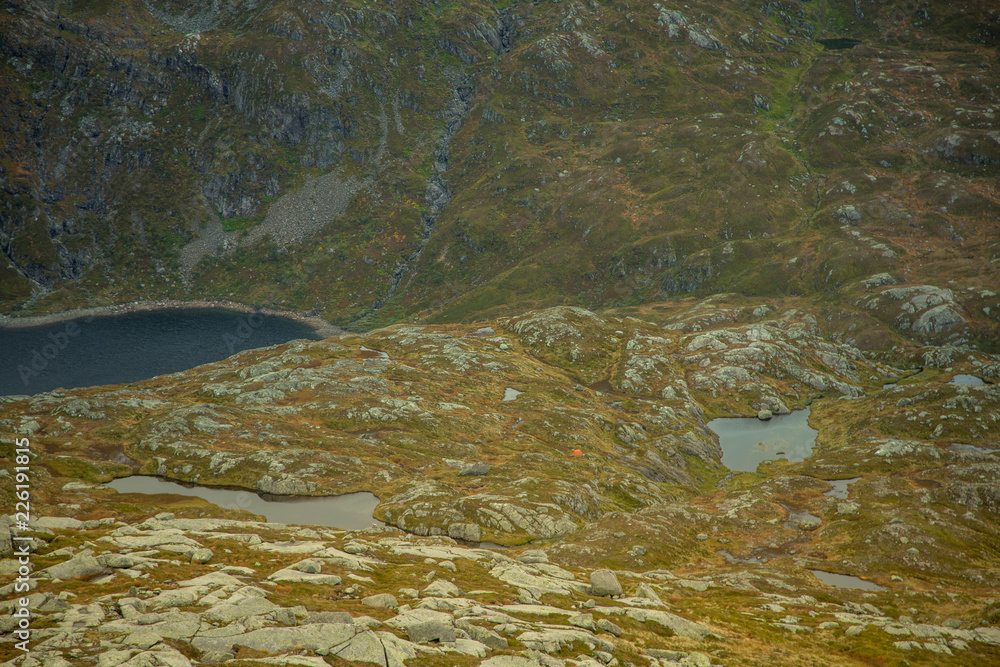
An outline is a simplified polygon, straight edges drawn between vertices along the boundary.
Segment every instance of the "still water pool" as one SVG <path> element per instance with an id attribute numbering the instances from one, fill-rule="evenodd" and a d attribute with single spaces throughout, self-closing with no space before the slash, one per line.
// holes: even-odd
<path id="1" fill-rule="evenodd" d="M 373 512 L 380 500 L 371 493 L 364 492 L 328 497 L 293 497 L 271 496 L 264 497 L 248 491 L 185 485 L 155 477 L 145 476 L 131 476 L 113 480 L 106 485 L 122 493 L 169 494 L 199 497 L 225 509 L 238 509 L 265 516 L 267 522 L 322 526 L 351 530 L 364 529 L 379 521 L 373 519 Z"/>
<path id="2" fill-rule="evenodd" d="M 755 418 L 719 418 L 708 423 L 708 427 L 718 435 L 723 452 L 722 463 L 732 471 L 755 472 L 762 461 L 784 458 L 792 462 L 802 461 L 812 453 L 817 431 L 808 425 L 809 408 L 786 415 L 776 416 L 766 422 Z"/>

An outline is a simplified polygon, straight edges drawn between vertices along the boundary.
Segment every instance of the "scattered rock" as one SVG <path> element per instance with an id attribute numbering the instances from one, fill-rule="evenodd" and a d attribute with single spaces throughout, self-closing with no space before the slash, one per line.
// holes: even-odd
<path id="1" fill-rule="evenodd" d="M 462 591 L 454 584 L 444 579 L 436 579 L 420 593 L 425 597 L 457 597 L 462 595 Z"/>
<path id="2" fill-rule="evenodd" d="M 484 462 L 477 462 L 466 466 L 459 472 L 459 476 L 480 476 L 488 474 L 490 471 L 490 465 Z"/>
<path id="3" fill-rule="evenodd" d="M 454 523 L 448 526 L 448 533 L 453 539 L 476 543 L 481 541 L 481 530 L 479 525 L 472 523 Z"/>
<path id="4" fill-rule="evenodd" d="M 192 562 L 203 563 L 208 563 L 214 555 L 211 549 L 203 548 L 199 549 L 195 549 L 191 554 L 191 558 Z"/>
<path id="5" fill-rule="evenodd" d="M 592 595 L 600 597 L 611 597 L 621 595 L 623 591 L 615 573 L 610 570 L 605 569 L 592 572 L 590 577 L 591 587 L 590 591 Z"/>
<path id="6" fill-rule="evenodd" d="M 537 549 L 533 549 L 524 552 L 516 558 L 520 562 L 529 564 L 542 563 L 548 563 L 548 556 L 545 551 Z"/>
<path id="7" fill-rule="evenodd" d="M 67 561 L 42 570 L 45 574 L 54 579 L 68 580 L 73 579 L 84 579 L 93 577 L 106 572 L 106 568 L 89 553 L 81 553 Z"/>
<path id="8" fill-rule="evenodd" d="M 385 593 L 368 596 L 362 599 L 361 602 L 366 605 L 372 607 L 383 608 L 398 609 L 399 604 L 395 597 L 390 594 Z"/>

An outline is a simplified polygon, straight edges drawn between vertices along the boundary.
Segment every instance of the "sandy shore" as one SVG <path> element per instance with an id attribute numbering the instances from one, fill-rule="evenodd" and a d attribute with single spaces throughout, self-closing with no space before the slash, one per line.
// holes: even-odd
<path id="1" fill-rule="evenodd" d="M 300 313 L 264 307 L 259 309 L 249 305 L 228 301 L 195 300 L 191 301 L 161 300 L 163 301 L 139 301 L 109 306 L 76 309 L 43 315 L 25 316 L 0 315 L 0 327 L 13 328 L 23 328 L 56 323 L 87 317 L 120 315 L 129 313 L 167 310 L 205 308 L 218 309 L 249 313 L 256 312 L 269 316 L 285 317 L 307 325 L 323 338 L 345 334 L 345 331 L 317 316 L 307 316 Z"/>

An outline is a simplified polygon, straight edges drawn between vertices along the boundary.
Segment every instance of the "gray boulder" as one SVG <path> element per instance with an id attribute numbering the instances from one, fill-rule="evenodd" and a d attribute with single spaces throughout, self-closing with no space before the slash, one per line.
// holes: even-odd
<path id="1" fill-rule="evenodd" d="M 386 593 L 364 597 L 361 601 L 364 605 L 377 608 L 385 608 L 396 609 L 399 607 L 399 603 L 393 595 Z"/>
<path id="2" fill-rule="evenodd" d="M 353 617 L 347 612 L 339 611 L 341 612 L 318 612 L 310 614 L 307 619 L 302 622 L 304 624 L 325 624 L 330 623 L 345 624 L 349 624 L 353 623 Z"/>
<path id="3" fill-rule="evenodd" d="M 269 475 L 262 476 L 258 481 L 256 486 L 258 491 L 275 495 L 305 495 L 310 493 L 316 488 L 314 483 L 305 481 L 286 474 L 282 478 L 275 480 Z"/>
<path id="4" fill-rule="evenodd" d="M 849 224 L 859 222 L 863 217 L 854 205 L 842 205 L 834 211 L 833 216 L 837 221 L 843 224 Z"/>
<path id="5" fill-rule="evenodd" d="M 101 574 L 105 572 L 105 567 L 92 556 L 88 554 L 80 554 L 67 561 L 50 567 L 42 571 L 52 578 L 65 580 L 79 578 L 89 578 Z"/>
<path id="6" fill-rule="evenodd" d="M 490 465 L 484 462 L 477 462 L 466 466 L 459 472 L 459 476 L 479 476 L 488 474 L 490 471 Z"/>
<path id="7" fill-rule="evenodd" d="M 700 640 L 713 635 L 712 631 L 704 626 L 671 613 L 663 611 L 628 609 L 626 615 L 643 623 L 651 621 L 669 629 L 675 635 Z"/>
<path id="8" fill-rule="evenodd" d="M 346 645 L 333 651 L 335 655 L 350 664 L 365 663 L 372 663 L 389 667 L 405 667 L 405 661 L 416 656 L 416 652 L 411 643 L 402 640 L 387 632 L 377 632 L 365 631 L 359 633 Z"/>
<path id="9" fill-rule="evenodd" d="M 449 536 L 457 540 L 462 540 L 468 542 L 481 542 L 481 529 L 477 524 L 471 523 L 456 523 L 449 525 L 448 530 Z"/>
<path id="10" fill-rule="evenodd" d="M 138 558 L 124 554 L 112 553 L 107 553 L 98 557 L 98 561 L 103 561 L 106 567 L 118 569 L 132 568 L 146 559 Z"/>
<path id="11" fill-rule="evenodd" d="M 408 638 L 411 642 L 418 643 L 424 643 L 432 641 L 445 642 L 454 642 L 456 639 L 455 629 L 449 624 L 443 621 L 435 620 L 428 620 L 412 624 L 407 627 Z"/>
<path id="12" fill-rule="evenodd" d="M 509 645 L 508 640 L 493 631 L 483 627 L 477 626 L 466 620 L 462 619 L 457 622 L 456 626 L 466 632 L 472 639 L 481 643 L 492 649 L 506 649 Z"/>
<path id="13" fill-rule="evenodd" d="M 454 620 L 449 614 L 431 610 L 418 608 L 406 611 L 386 621 L 386 623 L 406 632 L 411 642 L 422 643 L 431 641 L 452 642 L 456 639 Z"/>
<path id="14" fill-rule="evenodd" d="M 319 560 L 313 559 L 306 559 L 292 565 L 290 568 L 308 574 L 317 574 L 321 572 L 322 564 Z"/>
<path id="15" fill-rule="evenodd" d="M 205 548 L 201 548 L 199 549 L 195 549 L 191 554 L 191 561 L 198 563 L 208 563 L 214 555 L 211 549 Z"/>
<path id="16" fill-rule="evenodd" d="M 526 551 L 517 557 L 517 561 L 528 564 L 549 563 L 548 558 L 545 551 L 538 549 L 533 549 Z"/>
<path id="17" fill-rule="evenodd" d="M 539 667 L 540 663 L 536 660 L 532 658 L 519 656 L 506 656 L 496 656 L 488 659 L 480 663 L 480 667 Z"/>
<path id="18" fill-rule="evenodd" d="M 591 594 L 600 597 L 610 597 L 623 594 L 622 588 L 614 572 L 610 570 L 605 569 L 592 572 L 590 577 L 591 583 Z"/>
<path id="19" fill-rule="evenodd" d="M 942 333 L 966 321 L 964 317 L 948 305 L 940 305 L 929 309 L 920 315 L 912 324 L 912 330 L 918 333 L 929 334 L 937 334 Z"/>
<path id="20" fill-rule="evenodd" d="M 83 524 L 83 521 L 68 517 L 40 517 L 33 524 L 38 528 L 42 528 L 52 530 L 79 530 Z"/>
<path id="21" fill-rule="evenodd" d="M 270 627 L 230 636 L 210 637 L 195 637 L 190 643 L 197 649 L 205 652 L 218 651 L 231 652 L 236 645 L 275 654 L 297 649 L 304 649 L 310 651 L 328 650 L 333 647 L 349 642 L 359 631 L 354 625 L 344 624 L 331 624 L 327 623 L 293 627 Z"/>
<path id="22" fill-rule="evenodd" d="M 208 620 L 225 623 L 229 623 L 236 620 L 268 613 L 273 611 L 279 607 L 263 597 L 248 597 L 234 604 L 221 604 L 204 612 L 203 617 Z"/>
<path id="23" fill-rule="evenodd" d="M 635 594 L 635 597 L 646 599 L 661 605 L 663 604 L 661 599 L 655 590 L 648 583 L 640 583 L 637 587 Z"/>
<path id="24" fill-rule="evenodd" d="M 437 579 L 424 589 L 420 594 L 424 597 L 457 597 L 462 595 L 462 591 L 453 583 L 444 579 Z"/>
<path id="25" fill-rule="evenodd" d="M 623 632 L 622 628 L 616 624 L 606 619 L 599 619 L 596 623 L 596 627 L 617 637 L 621 636 Z"/>

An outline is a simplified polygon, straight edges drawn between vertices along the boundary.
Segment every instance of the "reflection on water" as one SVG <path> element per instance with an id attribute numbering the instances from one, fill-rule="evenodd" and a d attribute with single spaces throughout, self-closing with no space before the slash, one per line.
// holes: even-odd
<path id="1" fill-rule="evenodd" d="M 142 476 L 131 476 L 114 480 L 106 485 L 121 493 L 174 494 L 202 498 L 222 508 L 242 510 L 265 516 L 267 522 L 324 526 L 352 530 L 364 529 L 381 522 L 373 519 L 373 512 L 379 501 L 372 493 L 362 492 L 330 497 L 306 497 L 268 496 L 264 498 L 249 491 L 183 485 L 156 477 Z"/>
<path id="2" fill-rule="evenodd" d="M 831 573 L 819 570 L 810 570 L 819 580 L 829 585 L 841 588 L 845 588 L 874 591 L 883 591 L 887 589 L 876 584 L 854 576 Z"/>
<path id="3" fill-rule="evenodd" d="M 809 408 L 786 415 L 776 416 L 766 422 L 755 418 L 719 418 L 708 423 L 708 427 L 718 435 L 723 452 L 722 464 L 732 470 L 754 472 L 762 461 L 783 458 L 793 462 L 803 460 L 810 455 L 815 444 L 816 430 L 808 425 Z"/>

